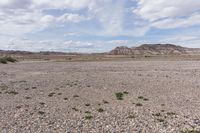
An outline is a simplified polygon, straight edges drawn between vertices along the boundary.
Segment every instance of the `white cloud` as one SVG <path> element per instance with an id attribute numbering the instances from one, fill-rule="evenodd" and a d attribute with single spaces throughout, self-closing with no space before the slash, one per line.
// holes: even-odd
<path id="1" fill-rule="evenodd" d="M 183 28 L 192 26 L 196 25 L 200 25 L 200 14 L 194 14 L 187 18 L 179 18 L 171 19 L 173 18 L 166 19 L 152 23 L 151 26 L 161 29 L 168 29 L 179 28 Z"/>
<path id="2" fill-rule="evenodd" d="M 76 32 L 67 32 L 69 33 L 65 33 L 64 36 L 76 36 L 80 34 Z"/>
<path id="3" fill-rule="evenodd" d="M 90 21 L 88 20 L 99 22 L 98 24 L 99 28 L 98 31 L 92 31 L 92 34 L 97 33 L 97 35 L 111 36 L 128 35 L 124 32 L 130 32 L 129 36 L 134 33 L 129 31 L 124 30 L 124 15 L 126 10 L 124 6 L 126 1 L 116 0 L 0 0 L 0 24 L 4 27 L 10 27 L 8 26 L 15 27 L 16 31 L 21 31 L 21 25 L 26 25 L 27 30 L 18 33 L 22 35 L 26 33 L 33 32 L 37 29 L 37 31 L 41 31 L 41 30 L 50 26 L 54 26 L 58 27 L 62 26 L 66 23 L 79 23 L 83 21 Z M 57 16 L 58 14 L 45 14 L 44 10 L 52 9 L 61 11 L 65 11 L 62 9 L 69 9 L 69 11 L 63 14 L 59 14 L 61 16 Z M 70 14 L 70 11 L 77 11 L 81 9 L 88 10 L 84 14 L 80 14 L 72 12 Z M 7 28 L 6 32 L 12 34 L 12 29 Z M 0 31 L 1 34 L 6 31 Z M 134 31 L 134 28 L 129 30 Z"/>
<path id="4" fill-rule="evenodd" d="M 79 14 L 65 13 L 65 14 L 57 18 L 57 21 L 60 22 L 64 23 L 67 22 L 71 22 L 78 23 L 82 21 L 89 20 L 89 18 L 79 15 Z"/>
<path id="5" fill-rule="evenodd" d="M 134 13 L 146 21 L 148 21 L 149 22 L 151 26 L 161 29 L 168 29 L 188 27 L 200 24 L 200 12 L 199 14 L 200 6 L 200 1 L 196 0 L 178 0 L 174 1 L 166 0 L 137 0 L 138 4 L 136 8 L 133 11 Z"/>
<path id="6" fill-rule="evenodd" d="M 50 15 L 46 15 L 40 19 L 40 22 L 43 24 L 48 25 L 53 23 L 57 20 L 56 19 L 54 16 Z"/>
<path id="7" fill-rule="evenodd" d="M 113 44 L 120 45 L 124 45 L 128 44 L 128 40 L 110 40 L 112 41 L 108 41 L 108 43 Z"/>
<path id="8" fill-rule="evenodd" d="M 69 8 L 72 9 L 80 9 L 87 8 L 94 2 L 92 1 L 97 1 L 95 0 L 33 0 L 33 3 L 34 7 L 39 8 L 37 7 L 42 8 L 46 8 L 46 9 L 50 8 L 54 8 L 58 9 L 56 8 L 63 9 Z"/>
<path id="9" fill-rule="evenodd" d="M 196 11 L 200 10 L 200 1 L 198 0 L 178 0 L 174 1 L 168 0 L 137 0 L 138 2 L 138 7 L 134 10 L 134 14 L 135 13 L 143 18 L 147 20 L 152 21 L 158 20 L 163 18 L 174 17 L 187 16 Z"/>
<path id="10" fill-rule="evenodd" d="M 4 36 L 5 37 L 0 36 L 0 40 L 1 40 L 0 46 L 2 50 L 15 50 L 30 51 L 34 51 L 32 52 L 39 51 L 55 51 L 74 52 L 94 52 L 96 49 L 96 52 L 98 52 L 102 49 L 98 48 L 102 45 L 99 45 L 99 43 L 84 41 L 76 41 L 68 40 L 70 41 L 56 40 L 51 39 L 45 40 L 41 40 L 35 41 L 37 40 L 32 40 L 24 38 L 16 37 L 12 37 L 12 38 Z"/>
<path id="11" fill-rule="evenodd" d="M 36 41 L 27 39 L 25 38 L 15 37 L 10 39 L 6 37 L 3 38 L 2 39 L 0 35 L 0 40 L 4 43 L 0 43 L 0 45 L 1 49 L 6 50 L 14 50 L 31 51 L 35 52 L 36 51 L 52 51 L 71 52 L 80 52 L 84 53 L 89 52 L 89 53 L 100 52 L 107 52 L 117 46 L 119 46 L 119 44 L 124 45 L 129 43 L 129 41 L 125 40 L 120 40 L 102 41 L 85 41 L 63 40 L 55 40 L 51 39 L 45 40 L 40 40 Z"/>
<path id="12" fill-rule="evenodd" d="M 96 45 L 90 42 L 86 42 L 76 41 L 69 40 L 71 41 L 65 41 L 64 44 L 66 48 L 73 49 L 80 49 L 83 48 L 81 49 L 90 48 L 94 48 L 95 46 Z"/>
<path id="13" fill-rule="evenodd" d="M 93 15 L 98 18 L 101 23 L 102 26 L 104 30 L 102 34 L 112 35 L 114 36 L 122 33 L 123 28 L 124 6 L 125 1 L 114 1 L 114 2 L 111 0 L 104 1 L 106 0 L 100 1 L 102 0 L 97 0 L 96 3 L 92 3 L 94 4 L 90 7 L 90 11 L 92 11 Z"/>
<path id="14" fill-rule="evenodd" d="M 79 9 L 88 7 L 92 6 L 92 5 L 95 0 L 65 0 L 64 5 L 69 8 Z"/>
<path id="15" fill-rule="evenodd" d="M 199 32 L 194 32 L 190 33 L 178 33 L 180 34 L 166 36 L 162 39 L 161 40 L 162 43 L 169 43 L 183 46 L 191 48 L 199 48 L 200 40 L 199 36 Z"/>
<path id="16" fill-rule="evenodd" d="M 8 10 L 17 9 L 22 9 L 29 8 L 32 3 L 32 1 L 30 0 L 1 0 L 0 3 L 0 8 L 3 9 L 10 9 Z"/>
<path id="17" fill-rule="evenodd" d="M 62 15 L 57 17 L 52 15 L 47 15 L 43 16 L 40 20 L 40 24 L 43 25 L 43 28 L 48 28 L 50 26 L 60 26 L 65 23 L 78 23 L 80 22 L 89 20 L 90 19 L 84 16 L 79 15 L 79 14 L 66 13 Z"/>
<path id="18" fill-rule="evenodd" d="M 60 10 L 60 8 L 75 8 L 75 7 L 74 6 L 75 2 L 69 2 L 73 0 L 65 0 L 67 1 L 59 0 L 1 0 L 0 3 L 0 34 L 7 34 L 19 36 L 23 36 L 25 33 L 29 33 L 37 31 L 40 31 L 45 28 L 52 25 L 52 26 L 67 22 L 78 23 L 82 21 L 84 21 L 90 19 L 86 17 L 78 14 L 66 13 L 60 16 L 56 16 L 50 15 L 43 13 L 43 10 L 48 9 L 56 9 Z M 89 1 L 84 0 L 80 0 L 78 4 L 85 4 L 82 6 L 77 6 L 76 8 L 80 8 L 85 7 Z"/>

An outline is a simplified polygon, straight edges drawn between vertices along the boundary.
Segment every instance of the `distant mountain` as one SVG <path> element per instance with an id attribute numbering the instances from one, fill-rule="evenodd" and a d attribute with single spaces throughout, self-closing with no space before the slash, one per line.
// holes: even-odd
<path id="1" fill-rule="evenodd" d="M 200 48 L 188 48 L 176 45 L 170 44 L 143 44 L 143 45 L 136 47 L 130 47 L 123 46 L 117 47 L 109 52 L 101 53 L 74 53 L 59 52 L 51 51 L 34 52 L 24 51 L 6 50 L 0 50 L 0 56 L 19 55 L 19 56 L 28 55 L 89 55 L 99 55 L 103 54 L 118 55 L 137 55 L 141 56 L 150 55 L 169 55 L 188 54 L 199 54 L 200 56 Z"/>
<path id="2" fill-rule="evenodd" d="M 199 53 L 200 55 L 200 49 L 190 48 L 183 47 L 171 44 L 144 44 L 138 47 L 133 47 L 131 48 L 123 46 L 119 47 L 117 47 L 113 50 L 109 52 L 109 54 L 116 55 L 168 55 L 185 54 L 194 54 Z"/>
<path id="3" fill-rule="evenodd" d="M 71 54 L 75 54 L 73 55 L 78 54 L 80 53 L 69 53 L 61 52 L 47 51 L 36 52 L 22 51 L 8 50 L 0 50 L 0 55 L 11 55 L 9 54 L 16 55 L 31 55 L 35 54 L 44 55 L 52 55 L 50 54 L 57 55 L 63 55 L 67 54 L 67 55 Z"/>
<path id="4" fill-rule="evenodd" d="M 7 50 L 0 50 L 0 54 L 6 54 L 4 55 L 11 54 L 21 54 L 21 55 L 34 54 L 31 52 L 25 51 L 21 51 Z"/>

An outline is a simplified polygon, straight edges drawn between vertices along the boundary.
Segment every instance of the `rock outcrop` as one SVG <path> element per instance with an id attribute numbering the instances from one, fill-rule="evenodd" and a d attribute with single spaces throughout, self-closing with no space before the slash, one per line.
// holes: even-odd
<path id="1" fill-rule="evenodd" d="M 169 55 L 184 54 L 193 53 L 193 52 L 197 53 L 199 52 L 200 54 L 200 50 L 199 49 L 195 49 L 183 47 L 171 44 L 144 44 L 138 47 L 133 47 L 131 48 L 123 46 L 115 48 L 114 50 L 110 51 L 109 55 L 110 54 L 115 55 Z"/>

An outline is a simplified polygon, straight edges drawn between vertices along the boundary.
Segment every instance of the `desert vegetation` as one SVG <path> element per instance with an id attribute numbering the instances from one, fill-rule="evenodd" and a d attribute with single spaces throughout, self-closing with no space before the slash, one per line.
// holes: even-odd
<path id="1" fill-rule="evenodd" d="M 13 63 L 18 61 L 12 57 L 8 56 L 4 57 L 0 57 L 0 63 L 5 64 L 9 63 L 7 62 L 12 62 Z"/>

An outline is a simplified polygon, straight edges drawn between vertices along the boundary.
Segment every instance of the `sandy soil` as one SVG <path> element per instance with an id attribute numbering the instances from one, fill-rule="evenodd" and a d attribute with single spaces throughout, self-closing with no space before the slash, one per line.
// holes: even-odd
<path id="1" fill-rule="evenodd" d="M 5 133 L 38 133 L 42 132 L 47 133 L 108 133 L 119 133 L 123 132 L 130 133 L 173 133 L 190 130 L 200 131 L 200 62 L 196 61 L 117 61 L 85 62 L 33 62 L 19 62 L 14 64 L 0 65 L 0 132 Z"/>

